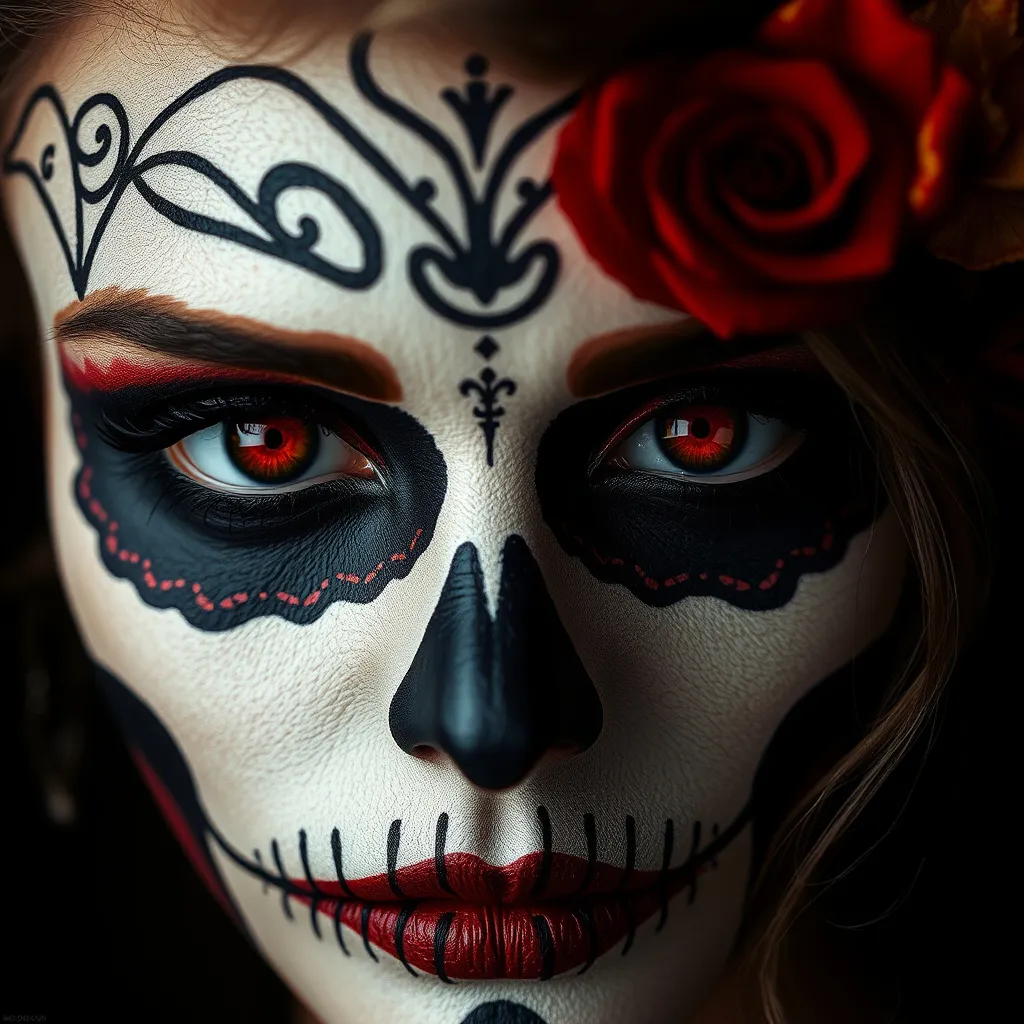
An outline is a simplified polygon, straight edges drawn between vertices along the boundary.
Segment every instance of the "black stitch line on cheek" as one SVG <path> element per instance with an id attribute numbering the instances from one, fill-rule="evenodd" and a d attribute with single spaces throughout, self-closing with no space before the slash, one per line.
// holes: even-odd
<path id="1" fill-rule="evenodd" d="M 387 874 L 389 886 L 396 897 L 403 900 L 406 895 L 402 890 L 397 879 L 397 862 L 401 837 L 401 819 L 394 819 L 390 826 L 387 841 Z"/>
<path id="2" fill-rule="evenodd" d="M 360 929 L 364 947 L 368 955 L 373 961 L 378 962 L 378 958 L 371 948 L 369 936 L 369 927 L 372 904 L 366 902 L 362 905 L 360 924 Z"/>
<path id="3" fill-rule="evenodd" d="M 532 922 L 541 951 L 542 961 L 542 972 L 539 980 L 545 981 L 550 979 L 554 973 L 554 967 L 555 953 L 552 935 L 548 921 L 543 915 L 536 915 L 532 917 Z"/>
<path id="4" fill-rule="evenodd" d="M 541 896 L 549 883 L 552 861 L 552 831 L 550 818 L 546 807 L 538 805 L 537 812 L 541 827 L 543 851 L 541 865 L 531 895 L 536 896 Z"/>
<path id="5" fill-rule="evenodd" d="M 257 847 L 253 851 L 253 858 L 256 864 L 263 870 L 263 864 L 261 852 Z M 262 893 L 267 894 L 269 887 L 269 882 L 264 878 L 262 881 Z"/>
<path id="6" fill-rule="evenodd" d="M 621 903 L 627 916 L 628 926 L 628 931 L 622 951 L 620 956 L 626 956 L 633 946 L 636 933 L 636 927 L 635 914 L 631 900 L 625 896 L 621 898 Z"/>
<path id="7" fill-rule="evenodd" d="M 341 838 L 339 829 L 336 827 L 332 829 L 331 840 L 332 855 L 337 879 L 342 890 L 347 897 L 354 898 L 354 894 L 348 884 L 343 871 Z"/>
<path id="8" fill-rule="evenodd" d="M 635 818 L 631 815 L 627 815 L 625 819 L 626 855 L 624 870 L 618 888 L 624 890 L 633 872 L 635 865 L 636 849 Z"/>
<path id="9" fill-rule="evenodd" d="M 661 905 L 661 913 L 655 932 L 661 932 L 668 918 L 669 904 L 667 889 L 667 882 L 674 841 L 674 824 L 672 819 L 667 819 L 665 824 L 664 835 L 663 860 L 659 882 Z"/>
<path id="10" fill-rule="evenodd" d="M 587 972 L 594 964 L 597 954 L 597 935 L 592 915 L 589 909 L 582 905 L 575 908 L 573 912 L 588 936 L 588 954 L 585 964 L 577 973 L 581 975 Z"/>
<path id="11" fill-rule="evenodd" d="M 577 892 L 582 895 L 589 887 L 592 882 L 596 865 L 597 847 L 595 819 L 593 813 L 585 813 L 583 819 L 587 850 L 587 865 L 584 877 Z"/>
<path id="12" fill-rule="evenodd" d="M 397 957 L 411 976 L 420 977 L 406 959 L 404 948 L 404 934 L 409 921 L 417 906 L 417 902 L 413 900 L 403 903 L 396 923 L 394 940 Z"/>
<path id="13" fill-rule="evenodd" d="M 344 902 L 339 899 L 335 904 L 333 914 L 333 920 L 336 939 L 343 954 L 347 957 L 352 956 L 345 942 L 343 934 L 344 928 L 342 917 L 344 906 Z"/>
<path id="14" fill-rule="evenodd" d="M 697 860 L 700 850 L 702 827 L 701 821 L 697 820 L 693 822 L 691 840 L 691 848 L 688 860 L 693 865 L 693 869 L 690 884 L 688 898 L 688 902 L 691 906 L 695 901 L 697 893 L 697 881 L 698 877 L 697 864 Z"/>
<path id="15" fill-rule="evenodd" d="M 456 983 L 445 972 L 445 950 L 449 934 L 456 912 L 452 911 L 446 913 L 440 917 L 435 928 L 434 941 L 434 967 L 436 975 L 443 983 L 450 984 Z"/>
<path id="16" fill-rule="evenodd" d="M 307 834 L 304 829 L 298 832 L 300 857 L 305 877 L 311 891 L 310 910 L 310 925 L 318 940 L 322 938 L 320 929 L 318 908 L 323 895 L 311 871 L 308 856 Z"/>
<path id="17" fill-rule="evenodd" d="M 273 860 L 279 876 L 282 881 L 287 877 L 283 866 L 278 843 L 276 839 L 272 839 L 271 844 L 271 851 Z M 292 921 L 293 915 L 290 905 L 289 892 L 282 884 L 281 893 L 281 897 L 282 909 L 287 919 Z"/>
<path id="18" fill-rule="evenodd" d="M 665 820 L 662 866 L 655 884 L 662 914 L 655 931 L 661 931 L 667 919 L 669 883 L 678 881 L 680 889 L 693 884 L 695 876 L 704 866 L 716 866 L 718 856 L 749 824 L 753 815 L 753 802 L 749 801 L 724 831 L 713 825 L 711 842 L 701 850 L 702 827 L 699 821 L 693 821 L 691 849 L 686 860 L 673 871 L 670 866 L 674 847 L 674 820 Z M 313 893 L 319 904 L 331 903 L 337 941 L 345 956 L 351 955 L 343 938 L 343 911 L 347 901 L 327 896 L 314 880 L 308 861 L 308 838 L 304 841 L 305 830 L 299 830 L 300 853 L 306 878 L 303 882 L 294 881 L 285 873 L 279 845 L 275 839 L 270 842 L 277 873 L 265 871 L 258 856 L 249 861 L 222 836 L 212 823 L 206 820 L 206 828 L 225 854 L 240 867 L 265 883 L 281 889 L 283 898 L 292 897 L 304 902 Z M 628 878 L 635 855 L 635 819 L 626 815 L 627 861 L 617 885 L 617 899 L 625 917 L 626 929 L 621 956 L 627 955 L 635 946 L 637 925 L 633 893 L 621 891 L 623 878 Z M 550 922 L 544 914 L 534 914 L 531 920 L 541 959 L 541 981 L 553 977 L 557 956 Z M 397 910 L 392 937 L 396 957 L 412 975 L 418 976 L 405 954 L 404 939 L 409 923 L 422 901 L 406 898 Z M 579 973 L 584 973 L 597 959 L 598 934 L 592 907 L 581 900 L 571 905 L 571 912 L 587 939 L 587 958 Z M 434 930 L 433 951 L 435 973 L 442 982 L 453 983 L 445 971 L 446 944 L 458 912 L 453 910 L 440 916 Z M 370 943 L 371 912 L 395 913 L 395 903 L 375 904 L 359 900 L 361 907 L 359 929 L 368 957 L 379 963 Z M 336 828 L 332 833 L 332 845 L 340 865 L 340 837 L 335 839 Z M 288 905 L 283 899 L 281 908 L 289 918 Z M 443 838 L 447 831 L 444 826 L 440 830 Z M 596 844 L 596 818 L 593 833 Z"/>
<path id="19" fill-rule="evenodd" d="M 449 884 L 445 860 L 445 852 L 449 818 L 447 812 L 442 812 L 439 816 L 436 827 L 434 860 L 436 877 L 439 885 L 445 892 L 455 895 L 454 891 Z"/>

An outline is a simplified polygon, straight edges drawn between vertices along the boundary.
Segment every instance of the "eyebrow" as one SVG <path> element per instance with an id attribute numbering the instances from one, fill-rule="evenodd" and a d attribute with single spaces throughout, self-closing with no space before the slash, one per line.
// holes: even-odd
<path id="1" fill-rule="evenodd" d="M 624 329 L 592 337 L 579 345 L 572 355 L 567 371 L 567 383 L 572 394 L 578 398 L 588 398 L 630 386 L 673 376 L 698 369 L 747 367 L 785 369 L 807 372 L 822 372 L 821 364 L 794 335 L 763 336 L 726 342 L 710 333 L 698 320 L 691 319 L 669 324 Z"/>
<path id="2" fill-rule="evenodd" d="M 329 332 L 303 332 L 280 329 L 260 321 L 215 310 L 198 310 L 171 296 L 151 295 L 143 289 L 126 290 L 113 286 L 96 291 L 59 311 L 54 318 L 54 339 L 88 357 L 90 343 L 121 341 L 153 353 L 187 361 L 272 373 L 311 380 L 372 400 L 394 402 L 402 397 L 401 385 L 390 361 L 367 343 L 353 337 Z"/>

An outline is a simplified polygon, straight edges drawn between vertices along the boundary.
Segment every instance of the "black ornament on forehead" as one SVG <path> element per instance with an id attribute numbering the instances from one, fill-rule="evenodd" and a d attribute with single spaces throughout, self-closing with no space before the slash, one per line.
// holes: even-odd
<path id="1" fill-rule="evenodd" d="M 486 462 L 489 467 L 494 467 L 494 449 L 495 437 L 501 419 L 505 414 L 505 409 L 500 400 L 502 395 L 513 396 L 518 388 L 516 382 L 508 377 L 499 378 L 495 370 L 488 366 L 483 368 L 477 379 L 467 378 L 460 383 L 460 393 L 465 397 L 473 397 L 477 399 L 472 411 L 480 426 L 485 440 Z"/>
<path id="2" fill-rule="evenodd" d="M 382 89 L 369 68 L 370 34 L 356 37 L 350 51 L 350 73 L 357 90 L 370 105 L 420 139 L 441 161 L 458 198 L 460 223 L 454 224 L 434 206 L 440 183 L 397 165 L 338 109 L 302 79 L 283 68 L 260 65 L 229 66 L 207 76 L 166 105 L 135 138 L 124 105 L 112 92 L 100 92 L 83 101 L 71 119 L 55 86 L 45 83 L 31 95 L 4 155 L 4 172 L 30 178 L 56 232 L 77 296 L 84 297 L 100 243 L 123 197 L 132 190 L 160 215 L 183 229 L 219 238 L 286 261 L 348 290 L 366 290 L 378 281 L 384 268 L 384 239 L 371 210 L 345 183 L 309 163 L 289 161 L 274 164 L 262 175 L 253 195 L 222 167 L 196 151 L 162 146 L 158 134 L 166 125 L 179 133 L 188 132 L 183 121 L 198 100 L 237 82 L 262 82 L 290 93 L 324 121 L 427 225 L 437 242 L 416 247 L 408 255 L 408 275 L 414 291 L 433 312 L 454 324 L 485 330 L 511 325 L 537 311 L 553 290 L 560 264 L 557 248 L 547 239 L 520 246 L 523 231 L 552 194 L 551 182 L 520 178 L 514 185 L 519 202 L 500 220 L 497 205 L 506 192 L 515 162 L 530 145 L 575 105 L 572 94 L 532 115 L 512 131 L 495 153 L 490 142 L 497 119 L 514 92 L 507 84 L 492 89 L 483 79 L 488 62 L 475 54 L 465 64 L 469 79 L 461 90 L 445 89 L 440 96 L 463 126 L 475 176 L 455 144 L 442 129 Z M 282 222 L 281 198 L 298 191 L 321 193 L 347 223 L 358 243 L 359 258 L 345 266 L 319 249 L 325 228 L 311 213 L 299 216 L 294 226 Z M 229 220 L 186 206 L 162 192 L 154 172 L 170 167 L 203 177 L 219 199 L 233 206 L 236 216 Z M 52 119 L 51 135 L 37 156 L 24 153 L 22 143 L 34 114 Z M 476 308 L 440 294 L 439 282 L 474 299 Z M 517 296 L 502 306 L 498 299 L 511 288 Z"/>

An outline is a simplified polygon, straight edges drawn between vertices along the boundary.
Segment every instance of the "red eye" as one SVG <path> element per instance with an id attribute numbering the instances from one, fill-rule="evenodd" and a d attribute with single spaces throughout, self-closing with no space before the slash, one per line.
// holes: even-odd
<path id="1" fill-rule="evenodd" d="M 287 482 L 299 476 L 311 465 L 317 454 L 319 446 L 319 434 L 315 426 L 296 418 L 274 417 L 261 422 L 238 423 L 225 425 L 228 452 L 232 461 L 241 472 L 258 482 L 278 484 Z"/>
<path id="2" fill-rule="evenodd" d="M 722 468 L 730 463 L 743 446 L 743 426 L 746 418 L 725 407 L 706 405 L 687 405 L 676 407 L 666 416 L 659 419 L 659 438 L 666 455 L 682 469 L 697 472 L 711 472 Z"/>

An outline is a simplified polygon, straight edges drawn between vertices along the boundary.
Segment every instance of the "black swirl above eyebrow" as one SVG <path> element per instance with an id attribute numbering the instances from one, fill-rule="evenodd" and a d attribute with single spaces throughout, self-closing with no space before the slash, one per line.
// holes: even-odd
<path id="1" fill-rule="evenodd" d="M 489 165 L 480 191 L 453 142 L 435 125 L 381 89 L 369 67 L 370 34 L 356 36 L 350 49 L 350 73 L 361 98 L 424 142 L 441 158 L 461 205 L 465 230 L 457 230 L 434 204 L 438 183 L 427 177 L 406 174 L 347 117 L 300 77 L 282 68 L 263 65 L 233 65 L 210 74 L 169 103 L 131 142 L 131 126 L 123 102 L 111 92 L 99 92 L 82 103 L 71 120 L 58 90 L 51 84 L 40 85 L 29 99 L 4 155 L 4 172 L 28 176 L 35 187 L 58 238 L 77 296 L 84 297 L 100 242 L 123 195 L 131 185 L 154 211 L 184 229 L 224 239 L 285 261 L 346 289 L 364 290 L 376 283 L 383 270 L 384 245 L 381 230 L 367 206 L 344 184 L 315 166 L 291 160 L 276 164 L 264 173 L 253 198 L 229 173 L 201 154 L 179 148 L 145 154 L 158 131 L 187 106 L 235 81 L 259 81 L 279 86 L 299 99 L 347 143 L 427 225 L 441 244 L 418 246 L 408 254 L 408 278 L 419 297 L 436 314 L 459 325 L 487 329 L 513 324 L 534 312 L 550 296 L 561 261 L 552 241 L 538 240 L 516 251 L 523 230 L 552 195 L 552 184 L 524 178 L 515 183 L 518 202 L 504 222 L 499 224 L 498 206 L 514 162 L 529 145 L 576 104 L 576 94 L 566 96 L 529 117 L 513 130 L 492 160 L 486 160 L 494 121 L 514 90 L 504 85 L 490 93 L 483 79 L 488 63 L 477 54 L 465 62 L 469 80 L 461 93 L 448 87 L 441 96 L 462 124 L 477 167 Z M 299 219 L 297 232 L 282 225 L 278 206 L 283 193 L 298 189 L 316 190 L 329 199 L 360 240 L 361 262 L 345 267 L 313 251 L 321 238 L 321 224 L 308 213 Z M 202 176 L 243 213 L 258 231 L 184 207 L 158 191 L 144 175 L 160 167 L 179 167 Z M 56 112 L 66 151 L 49 141 L 36 161 L 17 153 L 33 111 L 46 102 Z M 73 190 L 74 224 L 67 230 L 49 188 L 61 161 L 65 159 Z M 456 291 L 469 291 L 479 308 L 460 307 L 439 293 L 428 272 L 432 267 Z M 532 272 L 536 274 L 525 295 L 503 308 L 489 308 L 500 292 L 524 283 Z M 98 186 L 86 185 L 82 171 L 103 166 L 110 164 Z M 104 119 L 95 129 L 92 144 L 82 140 L 86 122 L 102 112 Z M 101 208 L 90 230 L 86 207 Z"/>

